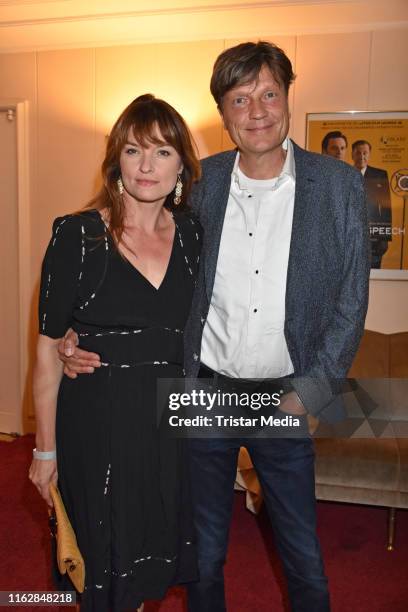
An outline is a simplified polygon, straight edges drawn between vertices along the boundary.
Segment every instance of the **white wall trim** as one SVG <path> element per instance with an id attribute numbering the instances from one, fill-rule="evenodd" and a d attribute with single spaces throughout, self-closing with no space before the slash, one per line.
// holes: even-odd
<path id="1" fill-rule="evenodd" d="M 0 6 L 16 6 L 34 4 L 40 4 L 57 3 L 62 1 L 60 0 L 0 0 Z M 68 0 L 62 0 L 63 2 L 65 1 L 66 2 Z"/>
<path id="2" fill-rule="evenodd" d="M 408 20 L 393 22 L 373 22 L 362 24 L 356 24 L 332 26 L 298 27 L 277 28 L 269 27 L 264 30 L 258 27 L 253 29 L 228 31 L 224 31 L 213 33 L 201 33 L 193 34 L 185 32 L 183 34 L 154 36 L 141 32 L 136 36 L 130 38 L 122 37 L 82 41 L 64 42 L 59 43 L 5 46 L 0 48 L 0 54 L 62 50 L 126 46 L 141 44 L 150 44 L 192 42 L 210 40 L 235 39 L 252 40 L 271 39 L 275 36 L 298 36 L 368 32 L 398 30 L 408 30 Z"/>
<path id="3" fill-rule="evenodd" d="M 29 101 L 20 101 L 16 104 L 17 126 L 17 143 L 18 195 L 19 243 L 19 285 L 20 327 L 20 390 L 21 396 L 20 429 L 17 433 L 23 433 L 23 404 L 25 387 L 28 368 L 28 338 L 30 303 L 30 255 L 31 251 L 30 244 L 30 196 L 29 163 L 30 158 L 29 145 Z"/>
<path id="4" fill-rule="evenodd" d="M 220 4 L 222 3 L 196 5 L 162 8 L 154 8 L 125 11 L 110 11 L 103 13 L 95 12 L 93 13 L 75 14 L 52 17 L 25 18 L 10 20 L 0 20 L 0 27 L 11 27 L 33 25 L 39 25 L 71 22 L 73 21 L 78 22 L 94 20 L 122 19 L 157 16 L 188 14 L 258 9 L 267 8 L 298 6 L 307 5 L 318 5 L 343 4 L 355 2 L 355 0 L 265 0 L 250 2 L 252 1 L 230 3 Z M 0 0 L 0 6 L 10 4 Z M 26 1 L 25 4 L 32 3 Z"/>

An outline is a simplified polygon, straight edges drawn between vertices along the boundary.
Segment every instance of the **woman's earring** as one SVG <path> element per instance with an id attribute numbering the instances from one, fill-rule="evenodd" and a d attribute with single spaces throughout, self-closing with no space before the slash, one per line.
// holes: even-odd
<path id="1" fill-rule="evenodd" d="M 174 203 L 175 206 L 178 206 L 180 204 L 181 200 L 183 184 L 181 180 L 181 176 L 179 173 L 177 176 L 177 180 L 175 188 Z"/>
<path id="2" fill-rule="evenodd" d="M 119 194 L 122 195 L 123 195 L 124 189 L 124 187 L 121 176 L 117 179 L 117 183 Z"/>

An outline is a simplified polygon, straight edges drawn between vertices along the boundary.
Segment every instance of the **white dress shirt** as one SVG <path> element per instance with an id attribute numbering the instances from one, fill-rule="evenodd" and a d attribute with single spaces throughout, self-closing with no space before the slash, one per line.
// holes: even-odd
<path id="1" fill-rule="evenodd" d="M 239 152 L 235 161 L 220 245 L 213 291 L 207 320 L 203 332 L 201 355 L 201 362 L 218 373 L 237 378 L 275 378 L 287 375 L 294 371 L 284 335 L 286 282 L 292 226 L 295 191 L 295 163 L 292 143 L 287 139 L 283 146 L 288 150 L 280 176 L 266 181 L 247 178 L 239 168 Z"/>

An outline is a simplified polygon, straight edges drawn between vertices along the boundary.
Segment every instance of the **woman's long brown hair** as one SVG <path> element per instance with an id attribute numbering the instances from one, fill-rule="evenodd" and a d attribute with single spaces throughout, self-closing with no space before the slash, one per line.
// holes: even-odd
<path id="1" fill-rule="evenodd" d="M 102 164 L 102 171 L 103 185 L 98 194 L 89 202 L 86 209 L 93 208 L 99 210 L 108 209 L 108 216 L 109 230 L 116 244 L 120 242 L 124 229 L 124 208 L 123 199 L 118 188 L 117 181 L 121 174 L 119 161 L 121 153 L 129 137 L 129 131 L 134 137 L 142 146 L 150 142 L 160 144 L 155 135 L 158 128 L 165 143 L 173 146 L 181 158 L 184 168 L 181 175 L 183 186 L 180 204 L 176 207 L 174 203 L 174 191 L 167 196 L 164 206 L 169 210 L 186 211 L 189 207 L 188 201 L 193 183 L 200 178 L 200 165 L 196 152 L 196 148 L 189 130 L 183 118 L 173 107 L 163 100 L 156 98 L 151 94 L 146 94 L 136 98 L 122 113 L 114 125 L 108 139 L 105 158 Z"/>

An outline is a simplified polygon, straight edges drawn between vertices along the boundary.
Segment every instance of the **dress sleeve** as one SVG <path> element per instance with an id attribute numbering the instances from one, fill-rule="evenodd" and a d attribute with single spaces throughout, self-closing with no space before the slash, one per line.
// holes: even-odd
<path id="1" fill-rule="evenodd" d="M 80 218 L 74 215 L 70 215 L 54 220 L 52 236 L 43 261 L 41 277 L 39 307 L 39 330 L 40 334 L 53 338 L 63 337 L 66 331 L 71 326 L 73 309 L 77 301 L 77 295 L 81 272 L 81 264 L 83 257 L 83 249 L 82 228 Z"/>

